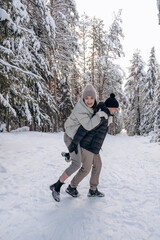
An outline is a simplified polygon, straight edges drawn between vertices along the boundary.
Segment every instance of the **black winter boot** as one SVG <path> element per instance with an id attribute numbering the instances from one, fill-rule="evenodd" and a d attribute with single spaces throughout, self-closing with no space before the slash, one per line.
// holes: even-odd
<path id="1" fill-rule="evenodd" d="M 104 197 L 105 195 L 105 194 L 99 191 L 97 190 L 99 189 L 93 190 L 89 189 L 88 195 L 86 196 L 91 197 Z"/>
<path id="2" fill-rule="evenodd" d="M 64 158 L 65 156 L 65 161 L 68 162 L 70 162 L 71 161 L 70 154 L 65 152 L 62 152 L 61 154 Z"/>
<path id="3" fill-rule="evenodd" d="M 79 195 L 79 193 L 76 188 L 73 188 L 69 185 L 66 190 L 67 193 L 69 194 L 73 197 L 78 197 Z"/>
<path id="4" fill-rule="evenodd" d="M 50 190 L 52 191 L 52 195 L 55 201 L 60 202 L 60 190 L 61 186 L 65 183 L 60 182 L 60 180 L 57 181 L 57 182 L 50 186 Z"/>

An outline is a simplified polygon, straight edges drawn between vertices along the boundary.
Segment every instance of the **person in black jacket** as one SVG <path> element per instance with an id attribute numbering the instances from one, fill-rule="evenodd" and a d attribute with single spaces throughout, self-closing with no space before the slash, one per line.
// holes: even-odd
<path id="1" fill-rule="evenodd" d="M 98 126 L 101 121 L 101 116 L 98 115 L 101 114 L 106 114 L 102 111 L 95 115 L 94 114 L 97 108 L 97 102 L 96 100 L 97 96 L 95 88 L 90 84 L 88 84 L 84 89 L 81 97 L 73 109 L 71 114 L 70 115 L 67 119 L 64 125 L 65 130 L 64 137 L 64 141 L 67 147 L 70 145 L 78 129 L 81 125 L 87 130 L 85 131 L 89 131 L 93 129 L 97 126 Z M 71 163 L 63 172 L 56 182 L 49 186 L 50 191 L 51 190 L 53 198 L 55 201 L 60 202 L 60 194 L 61 188 L 63 185 L 66 179 L 68 178 L 81 167 L 81 150 L 80 145 L 79 143 L 76 147 L 75 151 L 70 152 L 71 159 Z"/>
<path id="2" fill-rule="evenodd" d="M 83 180 L 85 176 L 87 176 L 91 169 L 90 188 L 88 193 L 88 197 L 104 197 L 104 194 L 97 189 L 97 187 L 99 183 L 99 178 L 102 165 L 101 159 L 99 153 L 103 143 L 108 130 L 108 123 L 113 114 L 117 112 L 119 105 L 118 101 L 115 99 L 115 95 L 112 93 L 109 98 L 105 101 L 105 103 L 102 102 L 98 104 L 98 110 L 100 109 L 106 113 L 106 116 L 102 115 L 101 121 L 99 125 L 92 130 L 91 131 L 87 131 L 81 126 L 80 126 L 75 135 L 69 147 L 68 146 L 69 152 L 73 152 L 73 151 L 77 152 L 77 146 L 80 142 L 81 149 L 82 161 L 82 165 L 81 167 L 75 176 L 74 176 L 66 190 L 67 193 L 74 197 L 78 197 L 79 195 L 77 188 L 78 184 Z"/>

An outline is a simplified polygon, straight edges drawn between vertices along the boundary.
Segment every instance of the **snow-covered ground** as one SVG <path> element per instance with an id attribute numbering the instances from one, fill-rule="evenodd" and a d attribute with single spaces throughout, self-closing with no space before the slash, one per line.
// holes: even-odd
<path id="1" fill-rule="evenodd" d="M 69 183 L 71 178 L 67 180 L 66 184 L 62 186 L 61 200 L 60 204 L 54 201 L 49 190 L 49 185 L 56 181 L 62 172 L 68 165 L 61 156 L 61 151 L 67 150 L 63 141 L 63 133 L 13 132 L 15 133 L 0 133 L 0 240 L 108 240 L 160 240 L 160 145 L 149 142 L 149 137 L 139 137 L 141 136 L 128 137 L 123 131 L 121 134 L 114 136 L 107 135 L 101 153 L 103 164 L 100 180 L 99 189 L 105 193 L 105 198 L 87 198 L 89 186 L 89 175 L 82 181 L 78 189 L 80 193 L 80 197 L 75 199 L 68 195 L 65 190 Z"/>

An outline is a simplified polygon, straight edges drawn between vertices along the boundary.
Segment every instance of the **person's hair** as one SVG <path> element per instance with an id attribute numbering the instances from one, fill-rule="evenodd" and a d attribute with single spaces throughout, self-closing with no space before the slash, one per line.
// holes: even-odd
<path id="1" fill-rule="evenodd" d="M 96 98 L 93 106 L 92 106 L 94 113 L 97 112 L 97 103 Z"/>

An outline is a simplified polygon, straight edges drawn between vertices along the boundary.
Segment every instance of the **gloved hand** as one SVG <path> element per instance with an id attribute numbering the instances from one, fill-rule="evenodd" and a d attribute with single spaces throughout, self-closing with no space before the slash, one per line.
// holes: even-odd
<path id="1" fill-rule="evenodd" d="M 108 116 L 104 111 L 100 111 L 100 110 L 95 114 L 100 117 L 106 117 L 104 118 L 108 119 Z"/>
<path id="2" fill-rule="evenodd" d="M 69 152 L 72 153 L 74 150 L 77 155 L 78 153 L 78 145 L 74 144 L 76 143 L 71 142 L 71 143 L 68 147 Z"/>
<path id="3" fill-rule="evenodd" d="M 102 102 L 101 101 L 98 105 L 98 109 L 101 109 L 101 111 L 104 111 L 109 117 L 110 113 L 108 109 L 104 103 Z"/>

